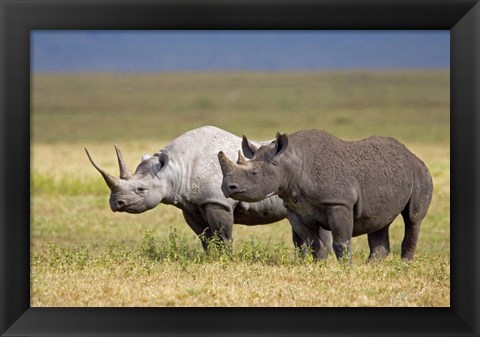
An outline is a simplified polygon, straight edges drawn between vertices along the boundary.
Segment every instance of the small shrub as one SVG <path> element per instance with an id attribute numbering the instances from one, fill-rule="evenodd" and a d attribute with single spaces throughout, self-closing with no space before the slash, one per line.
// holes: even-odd
<path id="1" fill-rule="evenodd" d="M 73 247 L 63 247 L 50 242 L 45 249 L 45 254 L 37 255 L 34 260 L 38 262 L 39 261 L 45 262 L 51 267 L 59 268 L 64 269 L 69 268 L 78 269 L 82 270 L 89 265 L 90 259 L 89 254 L 87 248 L 84 244 L 79 244 Z"/>

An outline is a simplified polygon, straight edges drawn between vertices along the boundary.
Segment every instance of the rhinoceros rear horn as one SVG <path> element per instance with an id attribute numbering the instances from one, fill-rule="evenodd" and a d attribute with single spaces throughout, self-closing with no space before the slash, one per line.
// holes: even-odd
<path id="1" fill-rule="evenodd" d="M 115 143 L 115 148 L 117 155 L 119 165 L 120 175 L 120 179 L 130 179 L 133 175 L 129 170 L 123 158 L 122 152 L 120 150 L 116 144 Z"/>
<path id="2" fill-rule="evenodd" d="M 117 179 L 102 169 L 94 162 L 89 153 L 87 149 L 85 148 L 86 153 L 90 161 L 95 168 L 100 172 L 104 179 L 108 187 L 111 189 L 117 184 Z"/>
<path id="3" fill-rule="evenodd" d="M 218 154 L 218 157 L 222 172 L 224 176 L 232 173 L 235 167 L 235 164 L 229 159 L 227 157 L 221 150 Z"/>
<path id="4" fill-rule="evenodd" d="M 246 165 L 247 163 L 245 158 L 242 154 L 240 150 L 239 149 L 238 154 L 237 164 L 242 165 Z"/>

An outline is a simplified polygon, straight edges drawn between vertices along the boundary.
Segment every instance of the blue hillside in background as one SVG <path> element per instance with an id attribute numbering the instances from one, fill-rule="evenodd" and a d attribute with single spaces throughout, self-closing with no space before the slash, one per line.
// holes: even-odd
<path id="1" fill-rule="evenodd" d="M 93 71 L 129 72 L 190 71 L 226 70 L 276 71 L 295 70 L 360 69 L 396 69 L 439 68 L 448 69 L 450 62 L 449 52 L 450 46 L 448 31 L 32 31 L 31 56 L 33 72 L 70 72 Z"/>

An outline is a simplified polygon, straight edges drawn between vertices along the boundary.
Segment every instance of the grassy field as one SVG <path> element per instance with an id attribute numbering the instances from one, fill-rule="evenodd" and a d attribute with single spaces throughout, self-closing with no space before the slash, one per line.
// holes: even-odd
<path id="1" fill-rule="evenodd" d="M 384 72 L 242 73 L 100 74 L 36 74 L 32 78 L 31 306 L 450 306 L 450 158 L 449 135 L 449 73 L 445 71 L 391 71 Z M 287 132 L 313 127 L 327 130 L 344 139 L 360 139 L 374 134 L 392 136 L 403 142 L 427 164 L 434 179 L 434 194 L 429 213 L 423 223 L 416 258 L 411 264 L 400 261 L 399 253 L 404 223 L 398 218 L 391 228 L 392 254 L 384 261 L 373 265 L 365 263 L 368 253 L 366 235 L 353 239 L 354 257 L 351 265 L 340 264 L 332 257 L 321 263 L 298 259 L 290 238 L 290 227 L 286 220 L 274 224 L 250 227 L 238 225 L 234 227 L 234 251 L 229 255 L 214 251 L 204 254 L 198 239 L 185 223 L 179 209 L 162 204 L 153 210 L 137 215 L 111 212 L 108 205 L 109 190 L 98 173 L 88 161 L 83 148 L 88 147 L 100 166 L 113 174 L 118 172 L 113 144 L 119 144 L 131 169 L 138 163 L 142 154 L 155 152 L 169 141 L 187 130 L 207 124 L 215 125 L 240 135 L 245 134 L 252 139 L 271 139 L 276 131 Z"/>

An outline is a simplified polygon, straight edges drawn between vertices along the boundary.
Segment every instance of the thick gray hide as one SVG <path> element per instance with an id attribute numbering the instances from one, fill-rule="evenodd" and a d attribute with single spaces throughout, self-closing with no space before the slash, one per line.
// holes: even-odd
<path id="1" fill-rule="evenodd" d="M 390 224 L 401 213 L 405 223 L 405 234 L 401 249 L 402 259 L 413 259 L 421 222 L 426 215 L 432 196 L 432 179 L 425 164 L 394 138 L 372 137 L 358 141 L 343 141 L 324 131 L 316 130 L 306 130 L 287 135 L 278 134 L 274 142 L 256 149 L 244 138 L 244 148 L 254 148 L 245 155 L 253 157 L 249 162 L 240 156 L 237 165 L 230 161 L 231 155 L 218 153 L 224 176 L 222 188 L 226 196 L 243 201 L 261 200 L 267 196 L 278 195 L 284 202 L 288 210 L 287 216 L 293 228 L 304 241 L 311 243 L 315 258 L 321 259 L 325 257 L 318 233 L 319 228 L 331 230 L 333 237 L 333 248 L 338 258 L 349 258 L 351 251 L 351 237 L 367 233 L 370 250 L 370 260 L 386 256 L 391 251 L 388 232 Z"/>
<path id="2" fill-rule="evenodd" d="M 248 225 L 267 224 L 286 218 L 286 210 L 281 199 L 276 196 L 257 202 L 242 202 L 225 197 L 221 190 L 222 174 L 216 154 L 221 150 L 233 157 L 241 149 L 242 139 L 214 126 L 205 126 L 187 132 L 178 137 L 153 156 L 144 156 L 144 160 L 138 166 L 134 174 L 130 176 L 119 150 L 119 163 L 125 178 L 121 179 L 114 178 L 96 166 L 104 177 L 111 190 L 110 205 L 113 211 L 140 213 L 156 207 L 159 203 L 170 204 L 181 209 L 187 223 L 201 239 L 203 246 L 207 249 L 208 241 L 216 232 L 225 242 L 232 241 L 232 223 Z M 324 244 L 331 247 L 331 234 L 324 230 L 321 234 Z M 301 239 L 293 232 L 293 239 L 296 246 L 302 245 Z"/>

